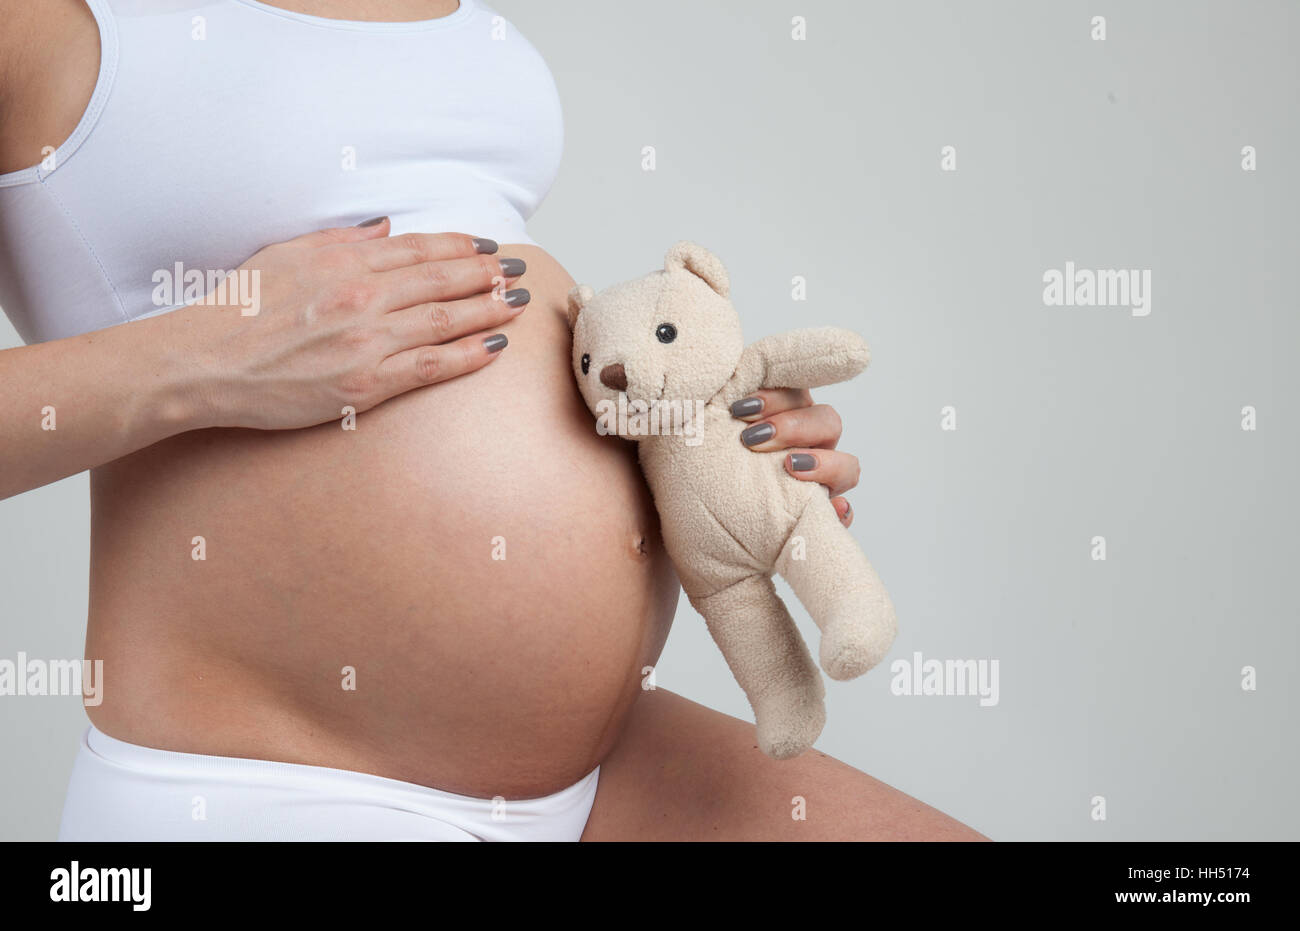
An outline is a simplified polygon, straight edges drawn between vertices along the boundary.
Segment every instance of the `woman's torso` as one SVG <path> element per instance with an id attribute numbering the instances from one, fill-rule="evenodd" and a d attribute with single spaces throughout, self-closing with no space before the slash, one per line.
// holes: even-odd
<path id="1" fill-rule="evenodd" d="M 87 656 L 104 660 L 104 704 L 88 710 L 97 727 L 125 741 L 177 750 L 323 764 L 474 794 L 522 797 L 553 792 L 586 774 L 609 747 L 667 633 L 678 591 L 630 445 L 597 435 L 571 381 L 563 306 L 572 278 L 535 244 L 508 244 L 548 185 L 558 153 L 559 108 L 540 57 L 490 10 L 469 1 L 445 22 L 364 27 L 283 15 L 248 0 L 111 0 L 117 31 L 116 72 L 106 97 L 96 82 L 91 109 L 103 109 L 68 161 L 24 188 L 24 196 L 49 197 L 76 226 L 53 245 L 90 251 L 103 274 L 91 276 L 82 251 L 71 260 L 71 284 L 24 279 L 23 296 L 46 290 L 65 316 L 36 320 L 49 306 L 23 301 L 16 315 L 27 338 L 53 338 L 61 325 L 87 329 L 159 310 L 137 276 L 181 262 L 186 269 L 233 268 L 260 246 L 317 228 L 389 213 L 396 232 L 451 230 L 501 239 L 501 253 L 526 259 L 530 307 L 509 326 L 509 350 L 481 373 L 398 397 L 359 417 L 354 431 L 333 423 L 298 431 L 206 430 L 180 435 L 92 472 L 92 563 Z M 448 0 L 391 0 L 365 5 L 366 15 L 429 19 L 450 11 Z M 0 250 L 20 272 L 33 267 L 10 224 L 0 218 Z M 359 16 L 360 0 L 310 4 L 311 12 Z M 184 30 L 184 49 L 158 47 L 159 26 Z M 123 212 L 114 225 L 101 216 L 105 200 Z M 100 190 L 78 223 L 78 198 Z M 118 306 L 102 301 L 106 280 Z"/>

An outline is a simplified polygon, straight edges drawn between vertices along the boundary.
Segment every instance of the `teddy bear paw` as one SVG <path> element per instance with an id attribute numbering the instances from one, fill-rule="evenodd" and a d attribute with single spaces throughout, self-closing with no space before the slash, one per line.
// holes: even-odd
<path id="1" fill-rule="evenodd" d="M 795 757 L 811 747 L 822 731 L 825 721 L 824 706 L 821 701 L 801 700 L 774 700 L 764 703 L 756 712 L 758 742 L 763 753 L 775 759 L 786 759 Z"/>
<path id="2" fill-rule="evenodd" d="M 842 681 L 854 679 L 877 665 L 884 657 L 892 645 L 894 637 L 892 630 L 880 631 L 868 625 L 860 623 L 841 622 L 827 625 L 822 634 L 819 653 L 820 666 L 831 679 Z"/>

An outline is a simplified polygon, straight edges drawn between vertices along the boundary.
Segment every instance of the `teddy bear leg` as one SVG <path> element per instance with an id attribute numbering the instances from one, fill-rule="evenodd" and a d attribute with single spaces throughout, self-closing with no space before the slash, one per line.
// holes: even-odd
<path id="1" fill-rule="evenodd" d="M 793 758 L 807 749 L 819 737 L 825 721 L 824 684 L 805 644 L 768 575 L 752 575 L 700 600 L 690 599 L 703 618 L 754 712 L 760 749 L 775 759 Z"/>
<path id="2" fill-rule="evenodd" d="M 776 566 L 822 631 L 820 665 L 831 678 L 838 680 L 854 679 L 877 664 L 892 646 L 897 626 L 893 605 L 879 577 L 847 529 L 840 522 L 828 498 L 817 496 L 809 502 L 778 557 Z"/>

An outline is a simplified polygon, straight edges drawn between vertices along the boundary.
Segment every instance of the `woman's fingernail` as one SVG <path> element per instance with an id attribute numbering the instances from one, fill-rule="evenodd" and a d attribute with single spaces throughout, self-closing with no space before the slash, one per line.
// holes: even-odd
<path id="1" fill-rule="evenodd" d="M 517 277 L 523 274 L 526 269 L 526 264 L 524 260 L 517 258 L 507 258 L 500 260 L 501 273 L 506 277 Z"/>
<path id="2" fill-rule="evenodd" d="M 732 416 L 741 418 L 757 414 L 762 411 L 764 403 L 762 398 L 758 397 L 749 397 L 736 401 L 731 405 L 730 410 Z"/>
<path id="3" fill-rule="evenodd" d="M 791 454 L 789 458 L 792 470 L 798 472 L 810 471 L 817 467 L 817 461 L 814 455 L 798 453 L 796 454 Z"/>
<path id="4" fill-rule="evenodd" d="M 521 289 L 512 289 L 505 292 L 504 299 L 507 306 L 514 307 L 522 306 L 530 301 L 531 296 L 528 290 L 520 288 Z"/>
<path id="5" fill-rule="evenodd" d="M 852 512 L 852 508 L 850 503 L 845 499 L 845 510 L 842 519 L 847 520 L 851 516 Z"/>
<path id="6" fill-rule="evenodd" d="M 377 225 L 389 218 L 386 216 L 378 216 L 380 217 L 375 217 L 356 224 L 357 228 L 364 228 Z"/>
<path id="7" fill-rule="evenodd" d="M 478 254 L 495 254 L 498 249 L 498 243 L 493 240 L 485 238 L 473 238 L 472 242 Z"/>
<path id="8" fill-rule="evenodd" d="M 490 353 L 496 353 L 503 349 L 508 343 L 508 338 L 503 334 L 495 334 L 484 339 L 484 347 Z"/>
<path id="9" fill-rule="evenodd" d="M 775 433 L 775 427 L 770 423 L 760 423 L 749 427 L 740 434 L 741 441 L 745 446 L 750 447 L 760 444 L 772 438 Z"/>

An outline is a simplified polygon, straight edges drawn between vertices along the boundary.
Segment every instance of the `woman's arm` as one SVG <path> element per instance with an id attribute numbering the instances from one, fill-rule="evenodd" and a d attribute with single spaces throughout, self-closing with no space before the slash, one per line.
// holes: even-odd
<path id="1" fill-rule="evenodd" d="M 67 339 L 0 351 L 0 499 L 116 459 L 174 434 L 200 425 L 196 387 L 198 372 L 184 362 L 175 345 L 177 322 L 165 315 Z"/>
<path id="2" fill-rule="evenodd" d="M 180 432 L 207 427 L 301 428 L 342 417 L 347 406 L 361 413 L 396 394 L 465 374 L 489 363 L 505 344 L 505 336 L 485 332 L 519 315 L 529 299 L 526 290 L 503 291 L 524 269 L 521 259 L 495 259 L 496 243 L 459 234 L 389 236 L 386 217 L 367 225 L 322 231 L 269 247 L 254 255 L 238 272 L 257 275 L 258 313 L 246 316 L 241 306 L 220 304 L 211 298 L 169 313 L 70 338 L 0 351 L 0 499 L 121 457 Z"/>

